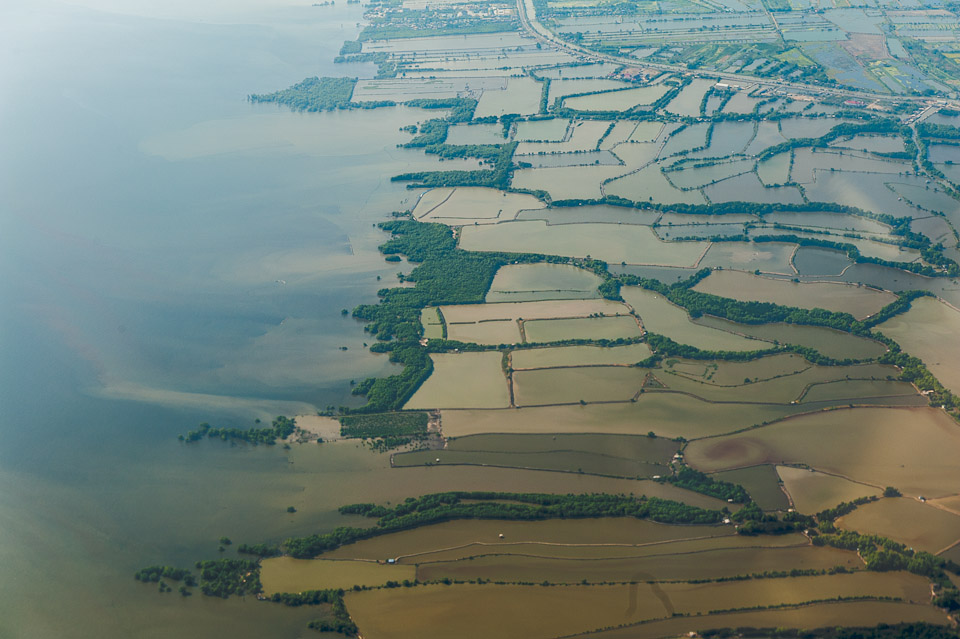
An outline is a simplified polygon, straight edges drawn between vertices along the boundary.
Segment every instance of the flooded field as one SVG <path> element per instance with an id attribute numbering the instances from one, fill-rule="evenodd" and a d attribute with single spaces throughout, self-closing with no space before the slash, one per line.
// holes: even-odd
<path id="1" fill-rule="evenodd" d="M 312 560 L 295 559 L 290 557 L 276 557 L 263 560 L 261 564 L 261 580 L 264 590 L 264 594 L 268 596 L 276 592 L 301 592 L 310 590 L 351 588 L 355 585 L 368 586 L 381 586 L 390 580 L 399 581 L 416 579 L 416 571 L 412 566 L 389 565 L 363 561 L 333 561 L 316 559 Z"/>
<path id="2" fill-rule="evenodd" d="M 749 361 L 703 360 L 690 360 L 678 358 L 669 358 L 662 363 L 663 370 L 674 374 L 683 376 L 699 382 L 704 382 L 720 386 L 736 386 L 744 384 L 746 380 L 753 382 L 797 374 L 811 368 L 811 364 L 796 354 L 776 354 Z"/>
<path id="3" fill-rule="evenodd" d="M 557 142 L 563 140 L 567 134 L 570 123 L 570 119 L 560 118 L 553 118 L 540 120 L 524 121 L 517 124 L 514 140 L 521 142 Z"/>
<path id="4" fill-rule="evenodd" d="M 791 505 L 780 484 L 780 479 L 774 467 L 769 464 L 747 468 L 723 472 L 714 474 L 712 478 L 737 484 L 743 486 L 759 507 L 765 510 L 785 510 Z"/>
<path id="5" fill-rule="evenodd" d="M 363 540 L 323 554 L 325 558 L 377 560 L 389 557 L 398 559 L 401 564 L 420 563 L 437 559 L 437 553 L 458 549 L 475 554 L 497 551 L 521 544 L 529 551 L 531 545 L 539 545 L 545 554 L 554 546 L 558 552 L 592 552 L 590 548 L 600 546 L 621 546 L 634 553 L 639 552 L 638 548 L 682 540 L 735 536 L 735 530 L 730 526 L 681 526 L 662 524 L 631 518 L 587 519 L 549 521 L 522 521 L 464 520 L 447 522 Z"/>
<path id="6" fill-rule="evenodd" d="M 583 339 L 606 339 L 633 338 L 641 336 L 641 330 L 635 318 L 631 316 L 561 319 L 525 320 L 523 324 L 526 340 L 530 343 L 546 343 L 566 340 Z"/>
<path id="7" fill-rule="evenodd" d="M 570 224 L 553 226 L 541 221 L 532 220 L 506 223 L 489 226 L 463 228 L 459 246 L 466 250 L 524 252 L 581 257 L 592 257 L 615 263 L 646 264 L 677 266 L 694 266 L 707 246 L 704 242 L 663 242 L 647 227 L 628 225 L 585 223 L 576 225 Z"/>
<path id="8" fill-rule="evenodd" d="M 407 403 L 404 408 L 408 409 L 421 408 L 497 408 L 509 406 L 510 400 L 505 378 L 501 365 L 501 356 L 499 352 L 477 352 L 479 353 L 436 354 L 431 356 L 434 362 L 434 371 Z"/>
<path id="9" fill-rule="evenodd" d="M 600 277 L 590 272 L 573 266 L 554 264 L 520 264 L 501 267 L 497 272 L 485 299 L 487 303 L 493 302 L 588 298 L 599 297 L 597 288 L 602 281 Z"/>
<path id="10" fill-rule="evenodd" d="M 624 287 L 621 291 L 621 296 L 639 315 L 645 330 L 666 336 L 680 343 L 688 344 L 704 350 L 713 350 L 750 351 L 768 348 L 773 344 L 764 341 L 749 339 L 727 332 L 694 323 L 684 309 L 673 304 L 657 293 L 636 287 Z"/>
<path id="11" fill-rule="evenodd" d="M 393 465 L 399 467 L 411 466 L 464 464 L 561 471 L 569 473 L 584 473 L 631 478 L 648 477 L 668 472 L 667 464 L 678 449 L 676 442 L 644 436 L 570 434 L 542 435 L 514 435 L 492 434 L 448 439 L 446 447 L 441 451 L 413 451 L 393 455 Z"/>
<path id="12" fill-rule="evenodd" d="M 522 211 L 517 218 L 521 220 L 530 220 L 535 219 L 547 221 L 550 225 L 567 224 L 574 224 L 586 222 L 600 222 L 616 224 L 631 224 L 651 226 L 663 217 L 659 211 L 648 211 L 616 206 L 604 205 L 584 205 L 573 207 L 559 207 L 536 211 Z"/>
<path id="13" fill-rule="evenodd" d="M 929 298 L 921 298 L 912 302 L 910 310 L 878 325 L 875 330 L 895 340 L 907 352 L 921 359 L 945 386 L 956 392 L 960 392 L 960 340 L 955 339 L 960 332 L 960 312 L 942 302 Z"/>
<path id="14" fill-rule="evenodd" d="M 705 630 L 734 627 L 738 628 L 785 627 L 805 628 L 834 627 L 839 626 L 854 627 L 880 623 L 896 624 L 901 623 L 924 622 L 941 625 L 945 623 L 946 615 L 929 605 L 881 601 L 858 601 L 852 602 L 815 604 L 771 610 L 714 614 L 694 617 L 651 622 L 622 629 L 594 632 L 578 635 L 584 639 L 663 639 L 679 636 L 694 629 Z"/>
<path id="15" fill-rule="evenodd" d="M 719 404 L 707 402 L 677 393 L 643 393 L 637 402 L 514 409 L 498 411 L 444 411 L 443 416 L 443 433 L 450 436 L 459 436 L 482 433 L 594 433 L 645 434 L 653 432 L 662 437 L 684 437 L 690 439 L 728 433 L 775 420 L 808 410 L 799 406 L 770 404 Z"/>
<path id="16" fill-rule="evenodd" d="M 591 120 L 574 120 L 570 126 L 566 135 L 556 142 L 546 142 L 532 141 L 519 143 L 515 152 L 519 155 L 533 155 L 541 153 L 565 153 L 589 151 L 595 148 L 609 126 L 606 122 Z"/>
<path id="17" fill-rule="evenodd" d="M 565 77 L 561 78 L 553 78 L 550 84 L 548 101 L 552 104 L 557 100 L 567 96 L 599 92 L 614 91 L 631 88 L 629 84 L 622 81 L 603 78 L 574 78 Z"/>
<path id="18" fill-rule="evenodd" d="M 516 406 L 531 406 L 619 401 L 629 401 L 639 394 L 647 374 L 643 369 L 620 367 L 600 367 L 555 368 L 529 371 L 515 371 L 512 377 L 514 386 L 514 399 Z"/>
<path id="19" fill-rule="evenodd" d="M 822 471 L 876 486 L 896 486 L 907 496 L 942 497 L 960 492 L 960 473 L 949 460 L 960 451 L 960 431 L 946 414 L 934 408 L 857 408 L 825 411 L 796 417 L 739 434 L 691 443 L 687 449 L 687 460 L 693 466 L 705 471 L 724 470 L 765 463 L 805 464 Z M 833 443 L 828 448 L 820 444 L 828 439 Z"/>
<path id="20" fill-rule="evenodd" d="M 511 353 L 511 365 L 516 370 L 570 366 L 627 365 L 635 364 L 646 359 L 652 354 L 648 345 L 642 343 L 616 347 L 576 346 L 548 348 L 539 348 L 516 350 Z"/>
<path id="21" fill-rule="evenodd" d="M 708 550 L 694 553 L 668 554 L 639 558 L 614 558 L 593 560 L 534 557 L 484 556 L 462 561 L 424 563 L 417 567 L 417 577 L 422 580 L 436 580 L 447 578 L 457 580 L 488 579 L 494 581 L 539 583 L 545 580 L 560 584 L 622 582 L 657 580 L 713 579 L 772 571 L 788 571 L 795 568 L 824 570 L 839 566 L 851 569 L 862 567 L 862 562 L 851 552 L 834 549 L 809 547 L 760 549 L 756 548 Z"/>
<path id="22" fill-rule="evenodd" d="M 818 472 L 808 469 L 789 466 L 777 466 L 776 471 L 783 483 L 784 489 L 790 497 L 795 509 L 802 513 L 814 513 L 834 507 L 842 502 L 848 502 L 863 497 L 880 495 L 883 490 L 874 486 L 859 484 L 843 478 Z"/>
<path id="23" fill-rule="evenodd" d="M 759 270 L 763 272 L 793 274 L 791 266 L 791 257 L 796 249 L 796 245 L 783 243 L 767 242 L 760 244 L 733 242 L 712 243 L 698 267 L 718 267 L 748 270 Z"/>
<path id="24" fill-rule="evenodd" d="M 540 82 L 528 77 L 512 77 L 506 80 L 506 89 L 490 91 L 485 90 L 481 96 L 474 115 L 477 118 L 493 116 L 498 117 L 507 113 L 518 113 L 522 115 L 529 115 L 538 113 L 542 88 Z"/>
<path id="25" fill-rule="evenodd" d="M 413 211 L 413 216 L 421 221 L 440 222 L 454 226 L 478 223 L 495 223 L 501 221 L 514 219 L 520 210 L 542 208 L 544 204 L 532 196 L 524 194 L 509 193 L 493 189 L 474 187 L 460 187 L 456 188 L 432 189 L 422 194 Z"/>
<path id="26" fill-rule="evenodd" d="M 759 301 L 803 308 L 816 308 L 849 313 L 860 319 L 873 314 L 897 298 L 893 294 L 872 289 L 832 283 L 796 283 L 783 280 L 762 277 L 738 271 L 724 270 L 715 272 L 694 287 L 698 291 L 745 301 Z"/>
<path id="27" fill-rule="evenodd" d="M 432 451 L 417 451 L 395 455 L 394 462 L 396 467 L 435 465 L 468 465 L 553 471 L 568 473 L 589 474 L 632 479 L 649 478 L 670 471 L 666 465 L 650 463 L 631 458 L 573 450 L 549 450 L 534 452 L 476 451 L 468 450 L 445 450 L 439 453 Z"/>
<path id="28" fill-rule="evenodd" d="M 563 100 L 563 106 L 578 111 L 626 111 L 641 105 L 648 105 L 655 101 L 667 92 L 667 88 L 661 85 L 645 87 L 567 98 Z"/>
<path id="29" fill-rule="evenodd" d="M 522 342 L 519 325 L 514 319 L 495 319 L 493 320 L 482 320 L 478 322 L 450 322 L 446 324 L 448 338 L 459 341 L 493 345 L 503 344 L 512 345 Z"/>
<path id="30" fill-rule="evenodd" d="M 910 498 L 885 498 L 873 503 L 862 505 L 851 513 L 840 518 L 837 522 L 838 527 L 847 530 L 855 530 L 864 534 L 873 534 L 885 536 L 915 549 L 937 554 L 952 546 L 960 540 L 960 516 Z"/>
<path id="31" fill-rule="evenodd" d="M 769 368 L 763 360 L 743 364 L 738 369 L 746 375 L 733 383 L 722 385 L 706 379 L 702 380 L 666 371 L 656 373 L 657 378 L 668 390 L 685 393 L 707 401 L 780 403 L 785 404 L 823 402 L 833 400 L 854 401 L 858 398 L 882 397 L 904 395 L 918 395 L 912 385 L 901 382 L 888 382 L 885 378 L 897 372 L 894 368 L 870 364 L 854 366 L 810 366 L 798 372 L 781 374 L 770 378 L 761 377 L 769 374 Z M 919 405 L 926 405 L 922 397 Z"/>
<path id="32" fill-rule="evenodd" d="M 420 637 L 424 632 L 439 630 L 462 637 L 489 637 L 492 633 L 502 637 L 548 637 L 592 630 L 614 621 L 623 624 L 668 617 L 676 613 L 694 614 L 726 609 L 768 605 L 775 602 L 785 603 L 853 596 L 902 597 L 909 602 L 926 602 L 929 591 L 924 578 L 903 573 L 862 573 L 848 575 L 702 584 L 659 584 L 659 596 L 645 596 L 651 592 L 651 585 L 575 586 L 532 586 L 488 585 L 428 586 L 416 589 L 389 589 L 347 594 L 346 602 L 370 637 Z M 488 610 L 498 610 L 497 616 L 488 615 Z"/>

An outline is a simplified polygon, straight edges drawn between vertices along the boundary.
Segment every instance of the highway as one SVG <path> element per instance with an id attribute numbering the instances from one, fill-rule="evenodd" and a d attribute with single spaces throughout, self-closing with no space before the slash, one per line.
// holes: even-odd
<path id="1" fill-rule="evenodd" d="M 775 90 L 825 96 L 827 95 L 870 102 L 881 100 L 891 102 L 913 102 L 919 107 L 948 106 L 955 109 L 960 105 L 958 101 L 919 96 L 902 96 L 781 81 L 772 81 L 742 74 L 711 71 L 690 70 L 683 66 L 648 62 L 631 58 L 599 53 L 562 40 L 538 21 L 533 0 L 517 0 L 517 11 L 522 28 L 539 41 L 572 55 L 596 62 L 609 62 L 620 65 L 651 68 L 667 72 L 673 72 L 714 78 L 744 86 L 751 85 L 758 85 Z"/>

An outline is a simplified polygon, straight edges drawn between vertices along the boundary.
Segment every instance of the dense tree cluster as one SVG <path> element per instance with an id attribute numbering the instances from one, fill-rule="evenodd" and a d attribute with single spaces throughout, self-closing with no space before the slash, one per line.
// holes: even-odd
<path id="1" fill-rule="evenodd" d="M 338 596 L 332 600 L 329 614 L 321 618 L 313 620 L 307 624 L 309 628 L 321 632 L 334 632 L 345 635 L 349 637 L 357 636 L 359 632 L 357 626 L 353 622 L 345 606 L 343 599 L 343 591 L 341 590 L 336 592 Z"/>
<path id="2" fill-rule="evenodd" d="M 921 122 L 916 127 L 918 135 L 928 138 L 951 139 L 949 140 L 960 139 L 960 128 L 955 126 L 928 122 Z"/>
<path id="3" fill-rule="evenodd" d="M 816 513 L 816 518 L 820 521 L 832 521 L 851 512 L 861 505 L 877 501 L 879 497 L 873 496 L 867 496 L 848 502 L 842 502 L 836 506 Z"/>
<path id="4" fill-rule="evenodd" d="M 183 581 L 185 585 L 190 586 L 195 585 L 196 581 L 191 571 L 185 569 L 169 566 L 154 565 L 142 569 L 136 572 L 134 576 L 135 579 L 142 582 L 159 582 L 161 578 L 165 578 L 175 581 Z"/>
<path id="5" fill-rule="evenodd" d="M 280 546 L 262 543 L 257 544 L 240 544 L 237 549 L 238 553 L 247 554 L 263 557 L 269 557 L 278 556 L 282 554 Z"/>
<path id="6" fill-rule="evenodd" d="M 339 77 L 311 77 L 304 80 L 286 89 L 267 94 L 252 94 L 248 98 L 251 102 L 258 103 L 272 102 L 286 106 L 296 111 L 315 112 L 349 108 L 352 106 L 351 98 L 357 82 L 357 78 Z"/>
<path id="7" fill-rule="evenodd" d="M 201 423 L 198 429 L 179 436 L 180 441 L 194 442 L 204 438 L 219 438 L 225 441 L 232 440 L 244 441 L 256 445 L 261 444 L 274 445 L 277 439 L 285 439 L 294 433 L 296 429 L 295 419 L 279 416 L 272 421 L 271 427 L 242 429 L 237 428 L 213 427 L 207 423 Z"/>
<path id="8" fill-rule="evenodd" d="M 706 474 L 686 466 L 682 466 L 675 474 L 663 477 L 659 480 L 663 483 L 671 483 L 679 487 L 722 499 L 732 501 L 736 503 L 746 503 L 750 501 L 750 496 L 742 486 L 728 482 L 716 480 Z"/>
<path id="9" fill-rule="evenodd" d="M 345 415 L 340 418 L 342 436 L 350 438 L 373 439 L 383 448 L 392 448 L 409 443 L 415 439 L 421 439 L 427 435 L 428 413 L 421 411 L 405 412 Z"/>
<path id="10" fill-rule="evenodd" d="M 234 594 L 242 596 L 248 594 L 257 594 L 263 590 L 260 581 L 259 564 L 256 560 L 231 559 L 197 561 L 196 567 L 199 571 L 199 586 L 204 595 L 226 598 Z"/>
<path id="11" fill-rule="evenodd" d="M 512 158 L 518 142 L 509 142 L 499 147 L 499 153 L 494 160 L 494 166 L 490 169 L 418 172 L 402 174 L 391 177 L 391 181 L 412 182 L 415 187 L 435 187 L 472 186 L 491 187 L 505 189 L 509 188 L 514 166 Z"/>

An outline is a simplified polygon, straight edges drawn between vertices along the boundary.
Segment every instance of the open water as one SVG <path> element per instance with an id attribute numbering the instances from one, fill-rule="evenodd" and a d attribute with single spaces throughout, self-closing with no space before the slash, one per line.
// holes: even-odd
<path id="1" fill-rule="evenodd" d="M 308 613 L 255 602 L 163 595 L 132 580 L 135 569 L 153 563 L 189 563 L 216 554 L 216 538 L 229 534 L 236 542 L 279 539 L 339 523 L 332 512 L 345 467 L 330 455 L 235 447 L 215 442 L 186 447 L 175 438 L 204 420 L 219 425 L 252 426 L 254 419 L 350 403 L 349 381 L 390 371 L 385 358 L 368 353 L 362 326 L 339 311 L 369 301 L 397 270 L 375 251 L 384 236 L 372 225 L 416 196 L 389 182 L 390 174 L 433 166 L 421 153 L 395 148 L 407 137 L 397 129 L 423 116 L 400 109 L 303 115 L 245 101 L 246 94 L 280 89 L 311 75 L 373 75 L 372 66 L 332 64 L 342 42 L 357 36 L 360 5 L 310 6 L 310 1 L 225 0 L 11 0 L 0 5 L 0 637 L 305 637 Z M 332 495 L 320 506 L 289 517 L 284 510 L 306 487 Z"/>

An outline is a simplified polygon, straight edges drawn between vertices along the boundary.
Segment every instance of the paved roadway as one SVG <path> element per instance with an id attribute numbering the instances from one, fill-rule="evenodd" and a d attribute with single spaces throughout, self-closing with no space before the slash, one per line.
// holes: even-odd
<path id="1" fill-rule="evenodd" d="M 956 109 L 960 106 L 958 101 L 919 96 L 898 96 L 870 92 L 827 87 L 782 81 L 770 81 L 747 75 L 733 73 L 696 71 L 688 69 L 684 66 L 647 62 L 631 58 L 599 53 L 562 40 L 538 21 L 532 0 L 517 0 L 518 15 L 522 28 L 538 40 L 572 55 L 599 62 L 609 62 L 621 65 L 647 67 L 669 72 L 690 73 L 701 76 L 718 77 L 724 80 L 744 85 L 759 85 L 772 89 L 816 95 L 830 95 L 850 99 L 857 99 L 869 102 L 879 100 L 916 103 L 917 107 L 947 106 Z"/>

